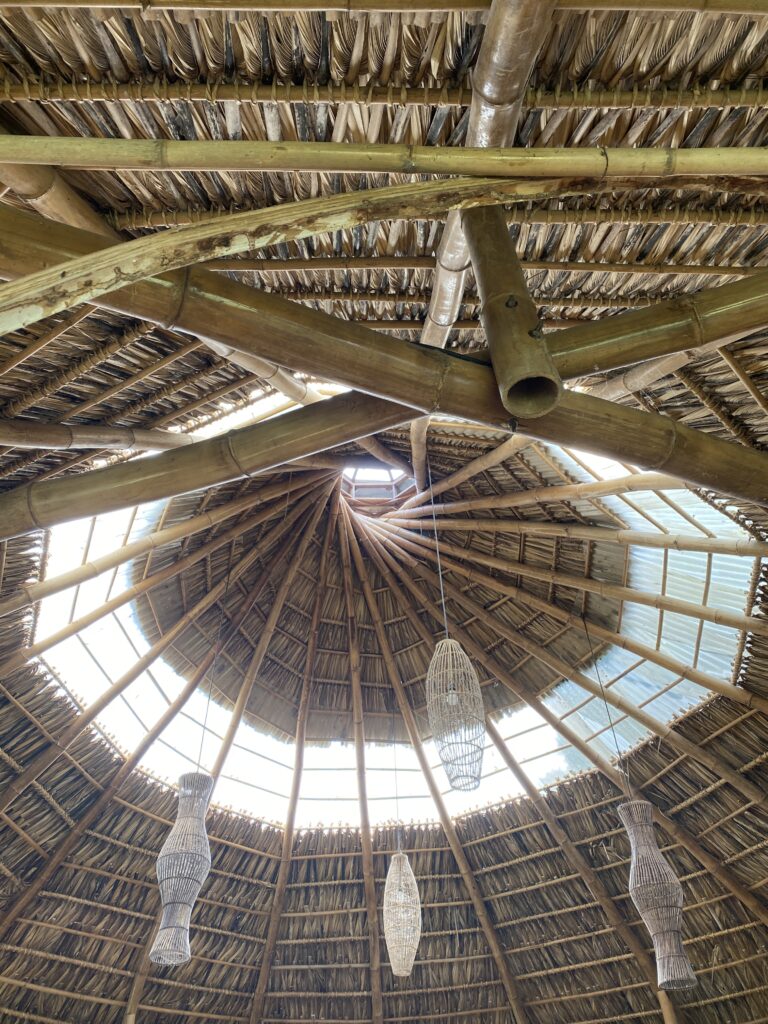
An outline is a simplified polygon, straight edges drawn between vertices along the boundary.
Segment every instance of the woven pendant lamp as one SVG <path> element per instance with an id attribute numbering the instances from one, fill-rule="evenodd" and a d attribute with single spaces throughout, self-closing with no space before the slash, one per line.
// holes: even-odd
<path id="1" fill-rule="evenodd" d="M 426 680 L 427 708 L 430 727 L 446 774 L 453 789 L 467 791 L 476 789 L 480 783 L 485 736 L 485 719 L 483 699 L 477 674 L 469 658 L 457 641 L 443 638 L 437 645 L 428 669 Z"/>
<path id="2" fill-rule="evenodd" d="M 177 819 L 159 854 L 156 867 L 161 899 L 162 914 L 157 934 L 150 953 L 150 959 L 153 963 L 165 965 L 179 965 L 190 960 L 189 931 L 192 908 L 199 892 L 209 873 L 211 864 L 210 850 L 205 825 L 205 818 L 214 780 L 207 773 L 193 772 L 180 776 Z"/>
<path id="3" fill-rule="evenodd" d="M 383 923 L 385 940 L 393 975 L 405 978 L 410 975 L 421 935 L 421 906 L 416 880 L 406 855 L 399 850 L 392 857 L 386 878 L 383 902 Z"/>
<path id="4" fill-rule="evenodd" d="M 627 831 L 631 847 L 631 861 L 629 883 L 629 893 L 652 938 L 656 959 L 659 988 L 666 991 L 688 989 L 696 985 L 696 978 L 682 943 L 682 920 L 683 890 L 679 881 L 658 847 L 653 827 L 652 804 L 643 800 L 633 800 L 619 806 L 618 813 Z"/>

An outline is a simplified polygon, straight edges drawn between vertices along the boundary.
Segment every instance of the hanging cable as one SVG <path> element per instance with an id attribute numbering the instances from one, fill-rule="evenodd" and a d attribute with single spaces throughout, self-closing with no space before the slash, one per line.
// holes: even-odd
<path id="1" fill-rule="evenodd" d="M 431 512 L 436 549 L 437 565 L 440 588 L 441 601 L 445 638 L 449 639 L 449 633 L 446 606 L 446 602 L 442 571 L 439 541 L 436 522 L 432 476 L 429 450 L 427 446 L 426 453 L 426 465 L 429 483 L 430 501 Z"/>
<path id="2" fill-rule="evenodd" d="M 589 647 L 591 660 L 594 666 L 609 725 L 613 738 L 617 761 L 617 769 L 624 779 L 626 793 L 628 798 L 632 795 L 629 774 L 629 765 L 623 766 L 616 730 L 607 699 L 598 663 L 587 624 L 586 616 L 582 614 L 582 622 Z"/>

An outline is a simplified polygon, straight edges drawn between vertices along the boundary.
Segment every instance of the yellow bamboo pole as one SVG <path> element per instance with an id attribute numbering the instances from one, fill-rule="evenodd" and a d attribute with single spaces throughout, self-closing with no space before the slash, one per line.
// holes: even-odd
<path id="1" fill-rule="evenodd" d="M 507 429 L 509 417 L 500 402 L 490 367 L 392 338 L 383 339 L 360 325 L 339 320 L 199 269 L 185 275 L 173 274 L 139 283 L 110 296 L 107 307 L 198 334 L 209 332 L 215 339 L 244 351 L 256 335 L 259 353 L 296 369 L 364 391 L 377 391 L 423 412 L 439 412 Z M 648 468 L 661 469 L 703 486 L 760 501 L 766 500 L 766 458 L 754 451 L 735 446 L 666 419 L 568 391 L 552 414 L 518 424 L 521 433 L 556 443 L 564 443 Z M 75 253 L 98 249 L 99 241 L 57 225 L 47 225 L 42 237 L 34 217 L 0 208 L 0 269 L 16 274 L 31 266 L 50 265 Z M 745 330 L 751 316 L 757 324 L 766 320 L 768 299 L 758 277 L 703 294 L 710 296 L 707 334 L 731 334 L 735 320 Z M 683 335 L 694 319 L 701 324 L 695 297 L 688 309 L 688 320 L 677 322 Z M 731 289 L 747 283 L 752 287 L 751 298 L 735 301 Z M 714 314 L 713 292 L 721 297 L 718 316 Z M 631 348 L 635 340 L 628 321 L 624 324 Z"/>
<path id="2" fill-rule="evenodd" d="M 673 177 L 764 176 L 768 170 L 768 147 L 663 148 L 549 147 L 539 148 L 467 148 L 390 144 L 366 144 L 323 142 L 224 140 L 179 141 L 167 139 L 122 139 L 0 135 L 0 165 L 51 165 L 71 169 L 178 171 L 304 171 L 324 173 L 359 173 L 444 174 L 515 178 L 574 179 L 646 178 L 664 180 Z"/>
<path id="3" fill-rule="evenodd" d="M 427 485 L 427 436 L 429 424 L 429 416 L 415 418 L 411 421 L 410 432 L 413 472 L 416 489 L 420 493 Z"/>

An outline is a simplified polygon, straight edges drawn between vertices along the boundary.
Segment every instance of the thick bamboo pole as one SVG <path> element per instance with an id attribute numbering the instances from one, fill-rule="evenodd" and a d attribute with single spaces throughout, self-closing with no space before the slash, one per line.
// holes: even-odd
<path id="1" fill-rule="evenodd" d="M 295 820 L 303 770 L 307 723 L 318 642 L 323 600 L 325 596 L 328 579 L 329 552 L 332 539 L 336 532 L 340 491 L 336 489 L 329 510 L 318 570 L 318 581 L 313 603 L 307 642 L 301 693 L 297 714 L 295 741 L 294 768 L 288 807 L 283 835 L 280 860 L 256 985 L 248 1016 L 249 1024 L 260 1024 L 285 901 L 285 896 L 293 846 Z"/>
<path id="2" fill-rule="evenodd" d="M 534 504 L 568 501 L 638 492 L 680 489 L 682 483 L 674 477 L 658 473 L 631 473 L 621 477 L 597 481 L 544 486 L 502 494 L 456 500 L 434 505 L 435 512 L 440 514 L 516 508 Z M 414 498 L 390 514 L 393 521 L 408 518 L 432 517 L 432 507 L 413 507 Z M 440 489 L 444 491 L 463 481 L 459 471 L 445 480 L 452 482 L 445 486 L 446 481 L 440 481 Z M 510 455 L 520 450 L 519 439 L 511 437 L 508 449 Z M 484 470 L 487 465 L 477 460 Z M 518 439 L 517 448 L 511 443 Z M 430 500 L 427 493 L 423 500 Z M 439 485 L 435 484 L 436 494 Z"/>
<path id="3" fill-rule="evenodd" d="M 235 739 L 236 734 L 245 714 L 252 691 L 284 607 L 288 594 L 319 521 L 320 517 L 326 506 L 330 491 L 326 492 L 316 504 L 315 508 L 303 530 L 293 558 L 291 559 L 278 584 L 272 604 L 244 678 L 218 753 L 211 772 L 214 779 L 218 781 Z"/>
<path id="4" fill-rule="evenodd" d="M 481 301 L 481 318 L 502 402 L 513 417 L 534 418 L 552 410 L 562 396 L 562 382 L 545 344 L 537 310 L 529 293 L 502 210 L 498 207 L 463 211 L 461 221 Z"/>
<path id="5" fill-rule="evenodd" d="M 302 371 L 364 391 L 375 391 L 424 412 L 438 412 L 505 427 L 508 415 L 501 404 L 490 367 L 392 338 L 382 338 L 358 324 L 339 320 L 199 269 L 184 275 L 175 274 L 134 284 L 128 291 L 112 293 L 105 306 L 198 334 L 207 332 L 231 347 L 248 347 L 255 333 L 260 354 Z M 766 499 L 765 458 L 755 452 L 723 442 L 669 420 L 567 391 L 554 413 L 519 425 L 520 433 L 574 446 L 649 468 L 662 469 L 706 487 L 762 501 Z M 98 250 L 98 240 L 55 225 L 47 225 L 42 235 L 34 217 L 0 208 L 0 272 L 19 273 L 37 266 L 54 264 L 78 252 Z M 735 313 L 731 300 L 724 301 L 718 319 L 710 317 L 710 332 L 730 334 Z M 768 306 L 765 291 L 756 278 L 747 280 L 754 289 L 750 305 Z M 689 319 L 698 316 L 696 308 L 689 307 Z M 735 285 L 712 291 L 722 295 Z"/>
<path id="6" fill-rule="evenodd" d="M 207 592 L 190 611 L 181 616 L 148 650 L 138 661 L 110 686 L 39 753 L 17 777 L 10 780 L 0 793 L 0 814 L 4 811 L 88 728 L 109 705 L 123 693 L 207 610 L 223 597 L 228 586 L 237 581 L 269 548 L 289 531 L 302 513 L 306 512 L 313 498 L 296 503 L 291 515 L 267 533 L 262 542 L 251 550 L 225 578 Z M 252 587 L 228 626 L 222 643 L 218 649 L 222 650 L 237 631 L 245 616 L 270 577 L 270 570 L 262 574 Z M 287 547 L 283 543 L 274 560 L 279 560 Z"/>
<path id="7" fill-rule="evenodd" d="M 3 536 L 12 536 L 64 522 L 182 493 L 260 472 L 411 419 L 410 409 L 358 394 L 344 394 L 261 423 L 174 451 L 68 478 L 35 482 L 5 493 L 0 499 Z"/>
<path id="8" fill-rule="evenodd" d="M 33 605 L 39 601 L 73 587 L 170 543 L 188 538 L 196 533 L 210 528 L 253 507 L 266 504 L 275 498 L 294 494 L 297 498 L 324 480 L 326 474 L 319 473 L 274 483 L 183 521 L 173 526 L 160 529 L 91 561 L 87 561 L 74 569 L 54 577 L 48 577 L 35 583 L 23 584 L 0 602 L 0 617 Z"/>
<path id="9" fill-rule="evenodd" d="M 663 1016 L 664 1024 L 679 1024 L 677 1013 L 666 992 L 658 990 L 656 969 L 643 944 L 618 908 L 603 882 L 560 823 L 544 797 L 517 761 L 489 715 L 486 719 L 486 731 L 501 757 L 541 817 L 552 838 L 560 847 L 572 870 L 581 877 L 585 885 L 601 908 L 609 924 L 633 955 L 643 977 L 656 995 Z"/>
<path id="10" fill-rule="evenodd" d="M 461 519 L 441 518 L 429 519 L 428 523 L 422 519 L 397 517 L 397 525 L 410 530 L 435 529 L 439 531 L 497 533 L 519 536 L 563 537 L 591 542 L 690 551 L 755 558 L 768 557 L 768 543 L 751 540 L 732 540 L 704 536 L 700 534 L 673 534 L 648 532 L 629 529 L 617 529 L 527 520 L 509 520 L 490 518 L 471 518 Z"/>
<path id="11" fill-rule="evenodd" d="M 636 799 L 645 799 L 642 788 L 631 786 L 623 774 L 603 758 L 573 730 L 567 726 L 540 700 L 523 689 L 496 659 L 486 654 L 465 630 L 453 623 L 452 632 L 476 661 L 491 675 L 496 677 L 512 692 L 538 713 L 540 717 L 589 761 L 621 791 Z M 684 828 L 654 805 L 654 819 L 670 837 L 685 849 L 729 891 L 764 924 L 768 924 L 768 906 Z M 392 555 L 391 550 L 366 531 L 373 558 L 387 580 L 399 602 L 417 631 L 419 619 L 416 608 L 400 589 L 393 575 L 394 572 L 405 587 L 438 624 L 442 623 L 442 613 Z"/>
<path id="12" fill-rule="evenodd" d="M 546 147 L 542 148 L 464 148 L 390 144 L 364 144 L 324 142 L 199 140 L 75 138 L 65 137 L 0 135 L 0 165 L 51 165 L 72 169 L 178 171 L 298 171 L 348 173 L 442 174 L 547 179 L 575 179 L 646 178 L 666 180 L 672 177 L 764 176 L 768 171 L 768 147 L 665 148 Z"/>
<path id="13" fill-rule="evenodd" d="M 350 549 L 356 570 L 372 620 L 390 683 L 394 690 L 409 737 L 442 824 L 443 829 L 504 987 L 515 1024 L 529 1024 L 529 1018 L 516 983 L 511 973 L 501 944 L 455 827 L 448 812 L 424 751 L 417 724 L 398 671 L 378 606 L 354 531 L 349 530 Z M 357 523 L 353 517 L 355 528 Z"/>
<path id="14" fill-rule="evenodd" d="M 149 748 L 185 705 L 199 685 L 198 672 L 191 679 L 164 713 L 147 733 L 131 756 L 126 759 L 100 794 L 69 830 L 48 856 L 29 884 L 9 907 L 5 909 L 0 925 L 0 941 L 7 936 L 19 918 L 33 902 L 47 883 L 53 878 L 59 868 L 77 846 L 85 833 L 107 809 L 123 784 L 135 769 Z M 212 652 L 206 657 L 212 660 Z"/>
<path id="15" fill-rule="evenodd" d="M 611 688 L 605 688 L 595 682 L 583 672 L 554 655 L 543 646 L 530 640 L 522 633 L 506 626 L 500 618 L 488 616 L 486 608 L 447 580 L 442 580 L 445 591 L 471 613 L 478 616 L 490 630 L 518 650 L 522 651 L 553 670 L 563 679 L 572 679 L 587 692 L 603 700 L 662 740 L 679 753 L 700 763 L 743 795 L 750 802 L 763 807 L 768 806 L 768 797 L 755 785 L 710 751 L 693 743 L 675 731 L 673 727 L 657 719 L 614 692 Z M 438 575 L 421 563 L 417 571 L 434 586 L 440 587 Z"/>
<path id="16" fill-rule="evenodd" d="M 427 435 L 429 424 L 429 416 L 415 418 L 411 421 L 410 434 L 413 470 L 414 479 L 417 492 L 422 492 L 427 485 Z"/>
<path id="17" fill-rule="evenodd" d="M 179 448 L 193 443 L 196 439 L 193 435 L 155 429 L 145 429 L 104 426 L 100 424 L 70 426 L 53 423 L 39 423 L 32 420 L 18 419 L 0 419 L 0 445 L 19 448 L 44 448 L 54 450 L 81 449 L 153 450 L 158 451 Z"/>
<path id="18" fill-rule="evenodd" d="M 383 1007 L 381 965 L 381 938 L 375 881 L 375 874 L 366 780 L 364 716 L 361 673 L 361 660 L 357 626 L 357 619 L 350 558 L 350 527 L 347 519 L 346 502 L 343 502 L 338 525 L 338 539 L 341 558 L 342 578 L 349 650 L 349 669 L 352 695 L 353 721 L 357 784 L 360 816 L 360 830 L 363 876 L 368 928 L 372 1024 L 383 1024 Z"/>

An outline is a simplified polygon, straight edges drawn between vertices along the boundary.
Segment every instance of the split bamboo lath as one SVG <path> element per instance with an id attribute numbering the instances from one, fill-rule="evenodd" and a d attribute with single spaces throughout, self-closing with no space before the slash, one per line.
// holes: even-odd
<path id="1" fill-rule="evenodd" d="M 417 1024 L 768 1024 L 768 754 L 768 6 L 761 0 L 346 0 L 338 6 L 307 0 L 151 0 L 131 3 L 16 0 L 0 9 L 0 1022 L 11 1024 Z M 440 691 L 429 663 L 446 635 L 466 653 L 478 686 L 456 766 L 455 679 Z M 667 865 L 662 915 L 638 891 L 639 857 L 620 821 L 627 808 L 643 809 L 641 833 Z M 205 784 L 190 818 L 189 780 Z M 180 825 L 196 840 L 175 858 Z"/>

